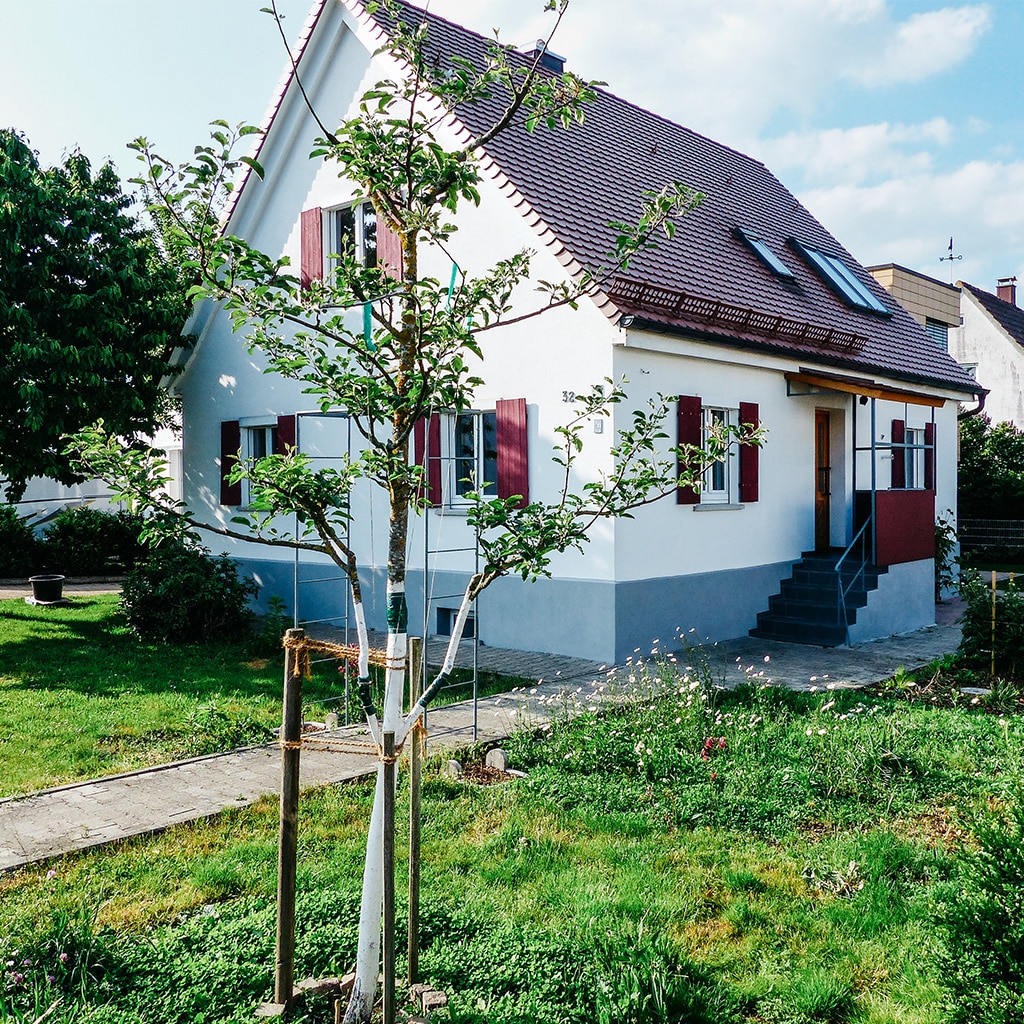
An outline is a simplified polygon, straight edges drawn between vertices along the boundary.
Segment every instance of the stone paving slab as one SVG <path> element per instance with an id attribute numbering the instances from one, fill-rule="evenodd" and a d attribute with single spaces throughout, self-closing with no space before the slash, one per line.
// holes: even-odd
<path id="1" fill-rule="evenodd" d="M 231 807 L 240 807 L 279 793 L 281 762 L 276 744 L 210 756 L 51 789 L 22 798 L 0 799 L 0 873 L 53 857 L 214 815 Z M 429 753 L 481 743 L 496 743 L 516 728 L 540 722 L 563 709 L 607 700 L 609 691 L 625 692 L 628 668 L 610 684 L 605 666 L 577 659 L 555 658 L 480 646 L 477 652 L 481 666 L 506 675 L 526 675 L 522 667 L 529 665 L 538 684 L 508 695 L 479 700 L 476 726 L 471 700 L 428 712 Z M 805 690 L 813 686 L 863 686 L 888 677 L 901 667 L 911 670 L 955 650 L 961 637 L 958 625 L 946 623 L 908 634 L 886 638 L 850 648 L 829 649 L 742 638 L 706 648 L 714 674 L 725 685 L 735 685 L 747 678 L 747 668 L 776 684 Z M 373 754 L 306 749 L 301 756 L 301 784 L 305 788 L 346 781 L 375 771 Z M 364 726 L 331 731 L 330 737 L 351 746 L 369 741 Z M 443 641 L 429 642 L 428 661 L 439 662 L 443 654 Z M 460 646 L 459 664 L 472 664 L 472 643 Z M 383 634 L 375 634 L 370 643 L 381 644 Z"/>

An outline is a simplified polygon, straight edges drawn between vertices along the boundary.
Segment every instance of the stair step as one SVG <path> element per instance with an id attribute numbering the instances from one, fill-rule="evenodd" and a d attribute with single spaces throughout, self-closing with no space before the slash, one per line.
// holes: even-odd
<path id="1" fill-rule="evenodd" d="M 828 604 L 811 601 L 792 600 L 783 595 L 776 595 L 769 599 L 768 613 L 774 618 L 781 619 L 789 618 L 797 620 L 817 622 L 827 624 L 836 624 L 840 622 L 838 607 L 835 600 Z M 863 606 L 847 602 L 847 619 L 851 625 L 856 620 L 856 608 Z"/>
<path id="2" fill-rule="evenodd" d="M 837 646 L 846 642 L 848 626 L 856 622 L 858 608 L 866 607 L 869 592 L 877 589 L 879 576 L 887 571 L 885 567 L 844 563 L 837 574 L 836 564 L 843 555 L 842 548 L 822 552 L 806 552 L 800 561 L 793 565 L 791 578 L 780 582 L 780 592 L 769 599 L 769 610 L 758 614 L 756 627 L 749 634 L 758 638 L 822 646 Z M 850 588 L 843 599 L 846 623 L 840 623 L 840 585 Z"/>
<path id="3" fill-rule="evenodd" d="M 759 613 L 758 618 L 758 626 L 750 631 L 750 635 L 757 638 L 822 646 L 839 646 L 845 643 L 847 630 L 845 626 L 806 621 L 795 619 L 778 619 L 766 613 Z"/>
<path id="4" fill-rule="evenodd" d="M 796 582 L 836 586 L 837 574 L 835 569 L 818 568 L 808 567 L 798 563 L 792 569 L 792 579 Z M 874 568 L 867 569 L 861 574 L 856 566 L 848 569 L 844 566 L 839 575 L 845 585 L 855 579 L 862 580 L 869 589 L 877 589 L 879 571 Z"/>
<path id="5" fill-rule="evenodd" d="M 838 606 L 839 598 L 838 591 L 834 579 L 830 586 L 823 586 L 816 584 L 804 584 L 786 580 L 782 582 L 779 597 L 786 601 L 820 605 L 834 609 Z M 846 594 L 846 607 L 863 607 L 867 601 L 867 591 L 861 587 L 855 587 Z"/>

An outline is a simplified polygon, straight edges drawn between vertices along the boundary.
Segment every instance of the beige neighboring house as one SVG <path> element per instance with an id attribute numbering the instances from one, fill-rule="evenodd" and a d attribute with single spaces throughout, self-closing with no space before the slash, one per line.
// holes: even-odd
<path id="1" fill-rule="evenodd" d="M 927 335 L 941 348 L 952 353 L 949 342 L 961 321 L 960 290 L 957 286 L 945 283 L 895 264 L 885 264 L 866 268 L 875 278 L 925 330 Z"/>
<path id="2" fill-rule="evenodd" d="M 951 286 L 893 263 L 866 268 L 925 329 L 927 333 L 987 390 L 983 409 L 993 423 L 1009 422 L 1024 430 L 1024 311 L 1017 304 L 1016 277 L 1000 278 L 994 294 L 962 280 Z"/>

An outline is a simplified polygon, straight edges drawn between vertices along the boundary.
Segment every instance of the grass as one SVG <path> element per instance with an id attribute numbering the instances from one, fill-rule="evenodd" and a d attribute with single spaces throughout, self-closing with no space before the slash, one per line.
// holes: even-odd
<path id="1" fill-rule="evenodd" d="M 271 645 L 255 646 L 252 638 L 240 637 L 236 643 L 183 646 L 140 642 L 118 616 L 116 594 L 73 598 L 71 607 L 37 607 L 20 600 L 0 601 L 0 797 L 270 740 L 272 728 L 280 724 L 283 657 Z M 304 685 L 305 717 L 322 721 L 327 711 L 343 711 L 344 687 L 332 663 L 316 664 L 312 679 Z M 524 681 L 481 674 L 480 695 L 504 691 Z M 472 689 L 468 685 L 444 691 L 437 705 L 467 698 Z M 354 692 L 351 698 L 352 720 L 359 721 Z"/>
<path id="2" fill-rule="evenodd" d="M 634 686 L 651 683 L 650 700 L 514 737 L 506 747 L 527 778 L 487 789 L 428 775 L 424 795 L 422 975 L 452 995 L 452 1024 L 711 1023 L 939 1024 L 952 1018 L 944 924 L 962 903 L 976 854 L 976 823 L 1018 800 L 1022 719 L 987 713 L 986 705 L 907 698 L 914 688 L 906 678 L 878 691 L 798 694 L 752 683 L 733 692 L 719 691 L 664 664 L 630 669 Z M 0 877 L 1 1022 L 27 1022 L 62 999 L 49 1021 L 242 1022 L 268 994 L 272 975 L 277 807 L 267 800 L 246 810 Z M 359 881 L 371 791 L 361 784 L 322 790 L 303 799 L 300 824 L 298 976 L 344 973 L 354 960 Z M 313 1002 L 299 1019 L 328 1022 L 331 1007 Z"/>

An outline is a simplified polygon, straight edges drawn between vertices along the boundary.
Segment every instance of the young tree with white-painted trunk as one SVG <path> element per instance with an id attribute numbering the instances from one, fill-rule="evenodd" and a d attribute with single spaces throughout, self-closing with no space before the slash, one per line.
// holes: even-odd
<path id="1" fill-rule="evenodd" d="M 487 142 L 516 122 L 538 131 L 556 131 L 584 117 L 592 86 L 569 74 L 552 74 L 494 44 L 483 67 L 453 59 L 440 68 L 423 60 L 426 28 L 393 20 L 390 45 L 378 55 L 388 76 L 363 96 L 359 112 L 322 138 L 312 158 L 329 162 L 374 208 L 378 224 L 397 240 L 395 266 L 366 268 L 351 250 L 340 253 L 332 278 L 301 284 L 284 258 L 271 258 L 219 229 L 215 215 L 242 163 L 262 175 L 258 163 L 231 155 L 238 134 L 221 124 L 190 167 L 174 169 L 141 140 L 136 145 L 147 171 L 141 180 L 174 251 L 186 252 L 197 278 L 196 295 L 222 303 L 253 349 L 264 353 L 269 371 L 299 382 L 324 412 L 344 410 L 361 437 L 361 451 L 332 468 L 318 468 L 299 450 L 236 463 L 231 477 L 249 480 L 249 507 L 231 526 L 199 522 L 188 510 L 154 490 L 144 453 L 132 454 L 97 428 L 75 442 L 90 470 L 114 479 L 152 514 L 155 528 L 190 529 L 196 525 L 230 537 L 325 554 L 343 569 L 350 585 L 358 634 L 360 693 L 371 734 L 380 748 L 383 733 L 393 733 L 398 750 L 450 671 L 469 611 L 478 594 L 501 575 L 518 574 L 527 581 L 546 574 L 553 554 L 583 547 L 595 522 L 624 515 L 685 485 L 699 487 L 705 467 L 721 457 L 736 429 L 711 438 L 704 449 L 671 446 L 664 431 L 669 399 L 659 398 L 633 413 L 611 441 L 610 473 L 573 490 L 574 469 L 583 446 L 585 425 L 625 400 L 624 382 L 603 381 L 576 400 L 570 421 L 558 429 L 553 456 L 562 468 L 560 489 L 541 500 L 485 496 L 482 484 L 470 498 L 467 522 L 479 538 L 482 568 L 469 579 L 441 671 L 409 713 L 402 709 L 407 642 L 406 565 L 410 518 L 428 505 L 426 472 L 409 454 L 415 425 L 437 412 L 456 412 L 472 407 L 484 335 L 506 324 L 559 307 L 574 307 L 645 248 L 702 198 L 677 182 L 644 197 L 634 225 L 617 224 L 618 244 L 605 265 L 555 284 L 530 281 L 530 252 L 511 253 L 483 275 L 445 285 L 421 272 L 420 253 L 425 244 L 443 245 L 457 229 L 447 221 L 461 203 L 478 203 L 478 158 Z M 386 490 L 390 511 L 387 560 L 387 666 L 382 709 L 371 706 L 367 630 L 358 571 L 373 554 L 356 552 L 346 540 L 352 489 L 364 479 Z M 364 873 L 357 974 L 345 1021 L 369 1021 L 381 957 L 383 761 L 378 772 Z M 498 95 L 503 101 L 490 128 L 455 146 L 448 124 L 457 109 Z M 543 294 L 534 309 L 512 300 L 516 287 L 527 282 Z M 568 0 L 548 3 L 558 25 Z M 351 311 L 368 309 L 373 319 L 369 327 Z"/>

